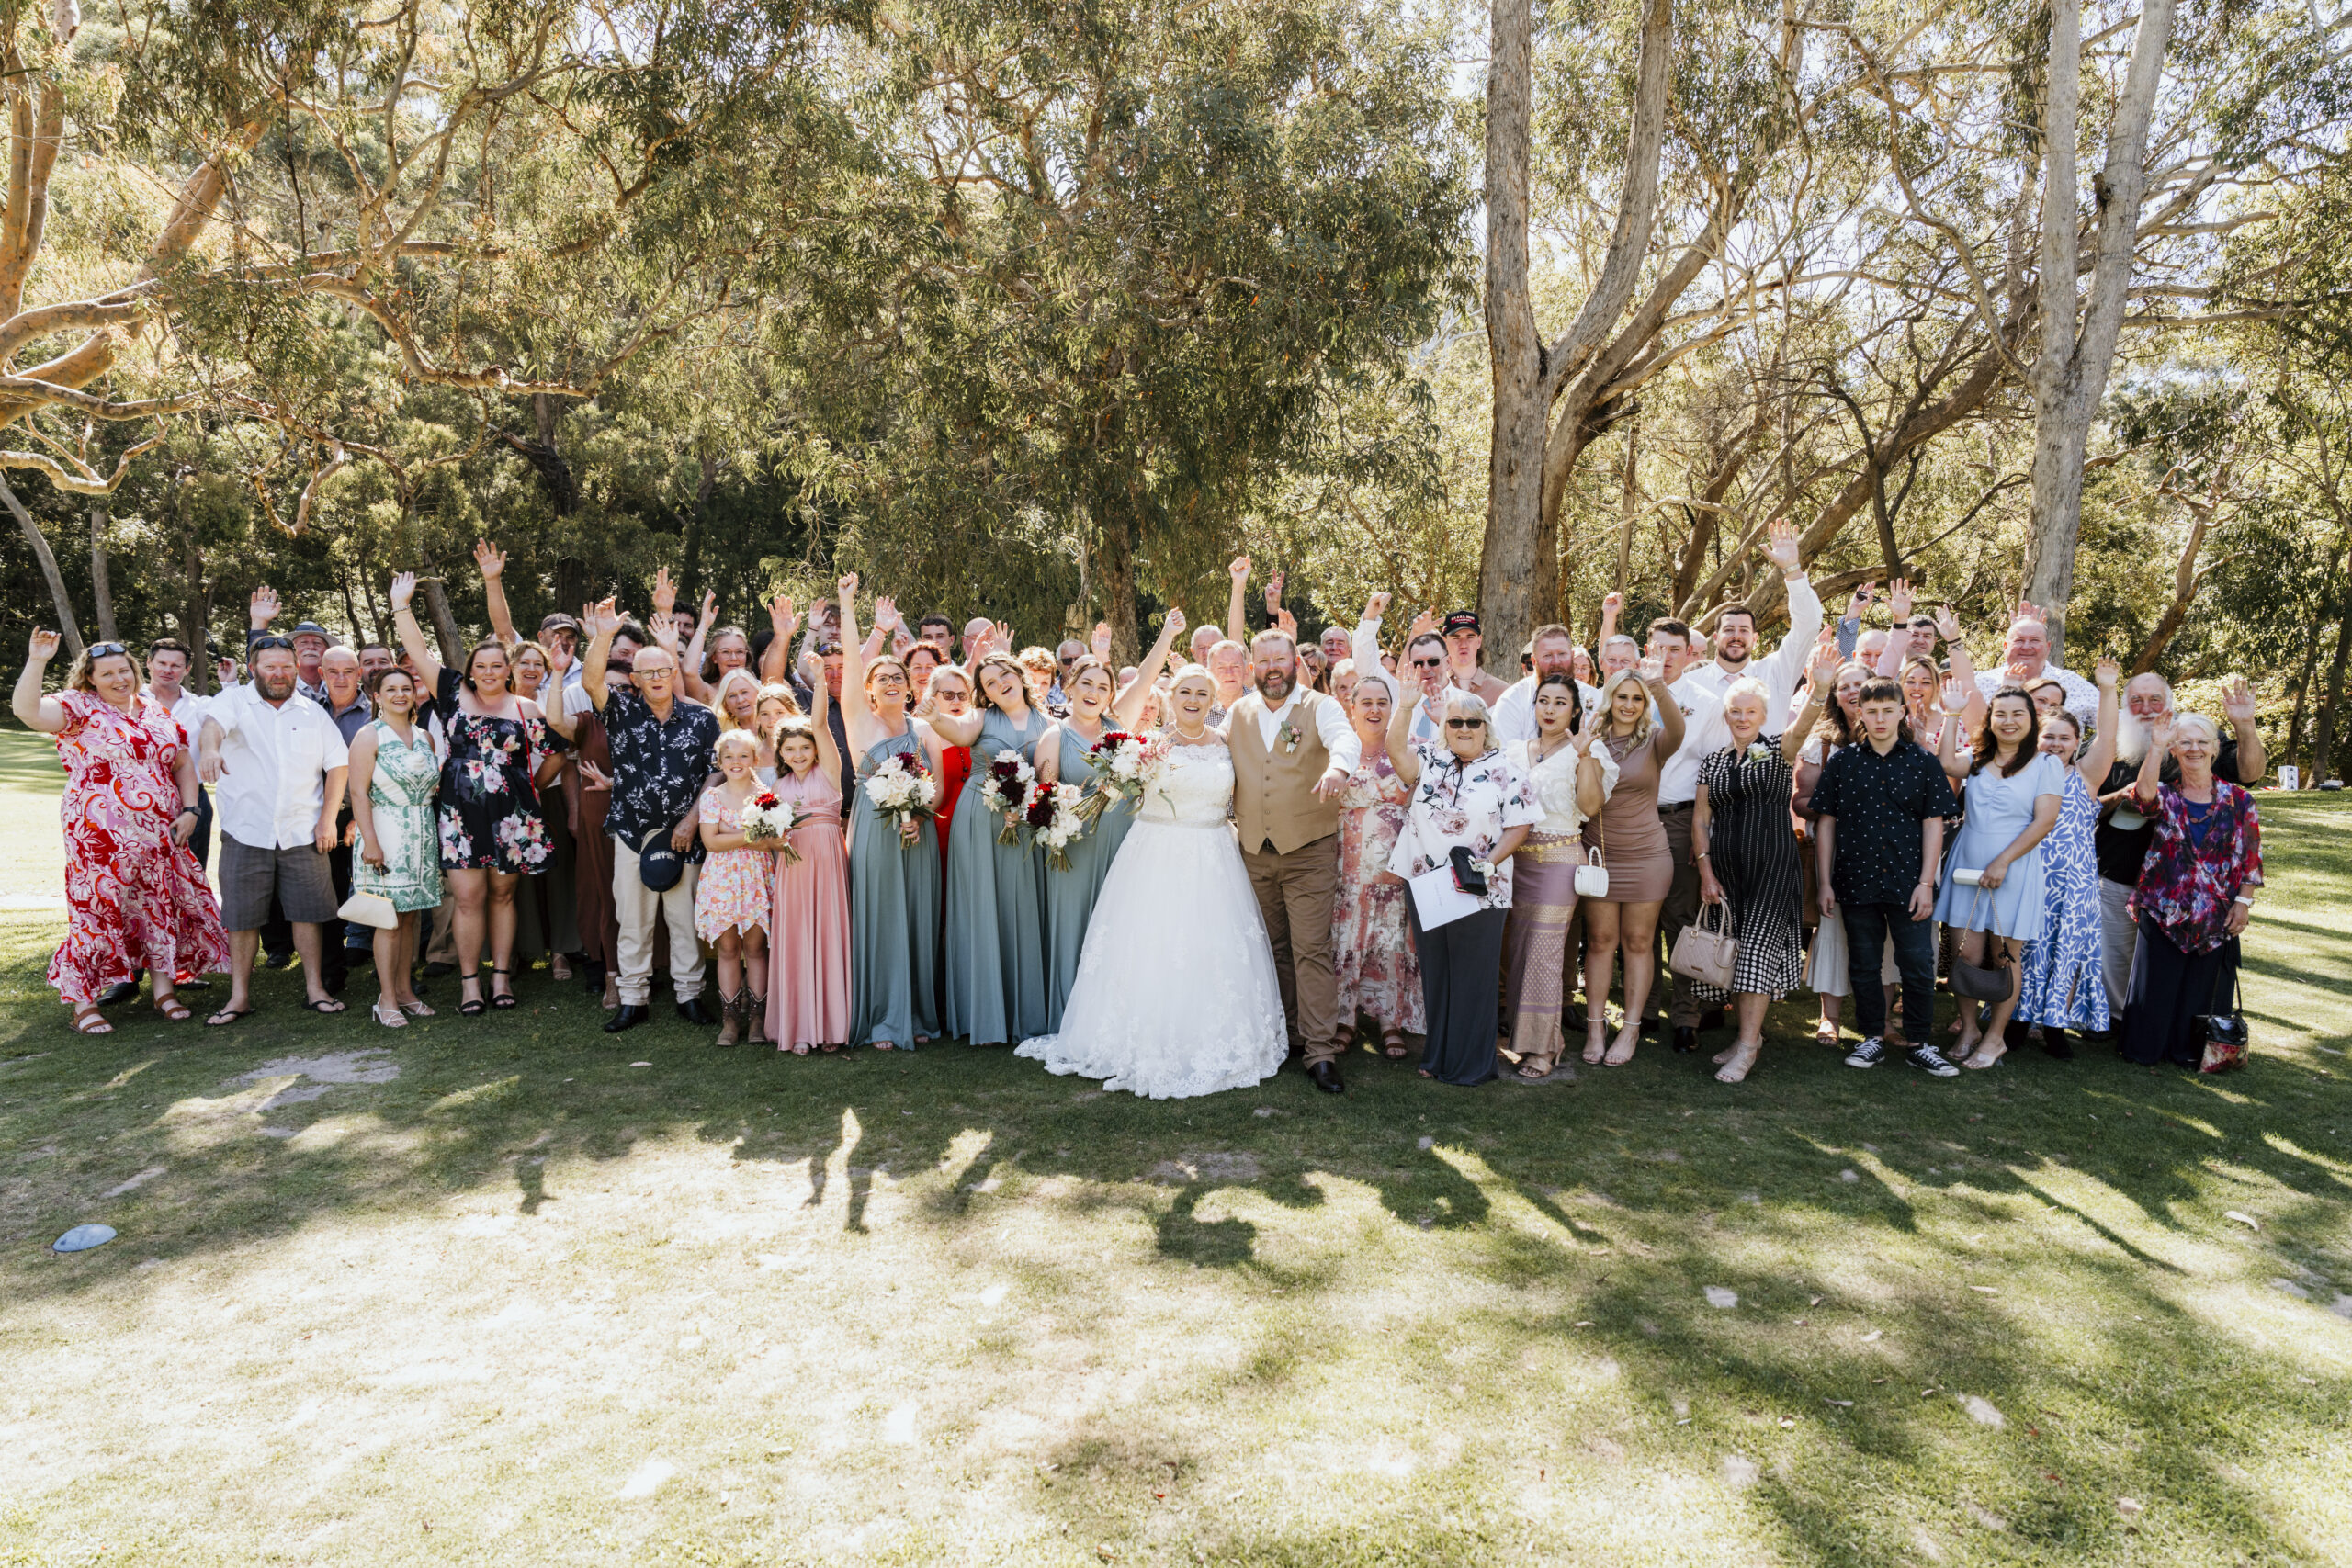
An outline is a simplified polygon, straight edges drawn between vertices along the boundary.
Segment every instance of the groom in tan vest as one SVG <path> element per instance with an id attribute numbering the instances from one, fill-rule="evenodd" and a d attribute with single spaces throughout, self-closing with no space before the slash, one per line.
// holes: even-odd
<path id="1" fill-rule="evenodd" d="M 1250 644 L 1252 689 L 1233 704 L 1223 727 L 1235 768 L 1234 812 L 1240 846 L 1270 939 L 1294 1049 L 1303 1050 L 1308 1077 L 1324 1092 L 1340 1094 L 1336 981 L 1332 952 L 1333 910 L 1338 881 L 1338 798 L 1360 760 L 1360 743 L 1336 700 L 1296 687 L 1295 649 L 1287 635 L 1268 629 Z"/>

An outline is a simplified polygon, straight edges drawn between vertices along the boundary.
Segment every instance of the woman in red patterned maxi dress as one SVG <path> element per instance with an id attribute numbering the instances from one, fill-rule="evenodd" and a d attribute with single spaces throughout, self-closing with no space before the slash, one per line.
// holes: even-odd
<path id="1" fill-rule="evenodd" d="M 227 969 L 230 956 L 218 905 L 186 840 L 194 828 L 195 771 L 187 736 L 165 710 L 140 693 L 137 666 L 119 644 L 98 643 L 74 663 L 64 690 L 53 697 L 40 694 L 40 671 L 56 648 L 56 634 L 36 634 L 14 706 L 28 727 L 52 734 L 68 777 L 60 810 L 66 844 L 67 935 L 50 964 L 47 979 L 74 1010 L 74 1028 L 86 1034 L 110 1032 L 96 1010 L 96 997 L 117 982 L 135 979 L 142 967 L 153 975 L 157 1010 L 177 1021 L 189 1015 L 175 996 L 175 979 Z"/>

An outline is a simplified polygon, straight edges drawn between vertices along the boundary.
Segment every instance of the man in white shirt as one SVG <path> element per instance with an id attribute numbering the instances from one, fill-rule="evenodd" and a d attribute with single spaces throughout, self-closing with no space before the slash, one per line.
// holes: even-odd
<path id="1" fill-rule="evenodd" d="M 298 696 L 296 657 L 288 638 L 265 635 L 251 645 L 252 682 L 223 693 L 211 703 L 202 723 L 199 775 L 215 789 L 222 837 L 219 874 L 224 922 L 232 938 L 232 987 L 226 1005 L 206 1021 L 211 1026 L 227 1025 L 253 1011 L 248 986 L 273 895 L 291 923 L 311 1010 L 324 1014 L 344 1010 L 324 986 L 321 926 L 335 918 L 336 905 L 326 857 L 337 841 L 336 823 L 346 784 L 347 748 L 333 718 L 322 705 Z"/>
<path id="2" fill-rule="evenodd" d="M 202 719 L 210 699 L 185 690 L 184 683 L 191 666 L 191 655 L 186 645 L 175 638 L 164 637 L 151 642 L 147 658 L 149 682 L 142 694 L 164 708 L 181 727 L 187 748 L 193 753 L 199 740 Z M 209 863 L 213 811 L 209 795 L 200 782 L 198 795 L 198 823 L 188 843 L 201 867 Z"/>
<path id="3" fill-rule="evenodd" d="M 1252 686 L 1222 726 L 1235 770 L 1234 814 L 1242 854 L 1261 912 L 1277 972 L 1292 1043 L 1303 1053 L 1308 1078 L 1323 1092 L 1337 1094 L 1345 1089 L 1338 1072 L 1340 1020 L 1332 948 L 1333 907 L 1338 894 L 1337 799 L 1361 761 L 1361 744 L 1336 700 L 1297 686 L 1295 648 L 1288 635 L 1271 629 L 1256 635 L 1250 647 Z"/>
<path id="4" fill-rule="evenodd" d="M 2099 704 L 2096 687 L 2074 672 L 2048 662 L 2049 641 L 2047 626 L 2033 605 L 2021 603 L 2008 629 L 2005 646 L 2005 664 L 2002 669 L 1979 671 L 1976 679 L 1978 689 L 1988 699 L 2003 686 L 2020 685 L 2046 678 L 2056 682 L 2065 690 L 2065 708 L 2086 734 L 2095 720 Z"/>
<path id="5" fill-rule="evenodd" d="M 1537 628 L 1532 639 L 1533 672 L 1508 687 L 1493 705 L 1493 739 L 1498 747 L 1533 739 L 1537 730 L 1532 708 L 1535 691 L 1542 681 L 1554 674 L 1573 675 L 1577 648 L 1566 626 L 1552 623 Z M 1577 682 L 1582 705 L 1577 728 L 1591 713 L 1599 695 L 1597 689 Z"/>
<path id="6" fill-rule="evenodd" d="M 1785 713 L 1823 626 L 1823 606 L 1803 570 L 1795 531 L 1783 520 L 1771 523 L 1766 555 L 1781 571 L 1787 594 L 1791 627 L 1777 649 L 1760 660 L 1754 658 L 1758 643 L 1753 611 L 1740 604 L 1719 610 L 1712 660 L 1689 667 L 1669 688 L 1685 716 L 1686 734 L 1681 745 L 1661 768 L 1657 808 L 1674 862 L 1674 880 L 1661 910 L 1659 931 L 1669 954 L 1677 939 L 1697 916 L 1698 872 L 1690 852 L 1690 818 L 1701 761 L 1729 742 L 1723 713 L 1724 693 L 1735 681 L 1750 677 L 1766 685 L 1768 713 Z M 1677 1051 L 1695 1050 L 1702 1020 L 1697 998 L 1687 981 L 1673 977 L 1668 1013 Z"/>

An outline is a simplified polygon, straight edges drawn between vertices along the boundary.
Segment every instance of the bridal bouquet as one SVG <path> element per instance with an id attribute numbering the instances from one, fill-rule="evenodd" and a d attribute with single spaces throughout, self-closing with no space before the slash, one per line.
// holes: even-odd
<path id="1" fill-rule="evenodd" d="M 860 786 L 874 802 L 878 815 L 902 833 L 911 822 L 933 816 L 939 786 L 919 757 L 909 753 L 897 753 L 888 758 Z"/>
<path id="2" fill-rule="evenodd" d="M 1089 759 L 1093 776 L 1092 784 L 1077 809 L 1081 822 L 1097 820 L 1114 801 L 1125 803 L 1131 811 L 1138 810 L 1145 787 L 1148 749 L 1144 738 L 1125 731 L 1109 730 L 1090 749 Z"/>
<path id="3" fill-rule="evenodd" d="M 803 818 L 797 804 L 785 801 L 772 790 L 761 790 L 741 813 L 742 834 L 752 846 L 776 844 L 785 864 L 797 863 L 802 858 L 790 842 L 789 835 Z"/>
<path id="4" fill-rule="evenodd" d="M 1035 777 L 1034 768 L 1014 750 L 1001 750 L 989 764 L 982 786 L 982 799 L 987 808 L 1002 818 L 996 840 L 999 844 L 1010 844 L 1024 826 L 1024 814 L 1032 784 Z"/>
<path id="5" fill-rule="evenodd" d="M 1067 784 L 1047 784 L 1040 780 L 1033 784 L 1022 814 L 1031 843 L 1044 845 L 1048 864 L 1053 870 L 1069 871 L 1068 846 L 1082 833 L 1084 825 L 1078 809 L 1085 795 L 1079 786 Z"/>

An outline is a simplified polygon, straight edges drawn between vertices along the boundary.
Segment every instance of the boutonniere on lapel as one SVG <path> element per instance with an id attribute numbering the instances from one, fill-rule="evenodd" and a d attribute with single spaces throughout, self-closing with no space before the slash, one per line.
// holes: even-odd
<path id="1" fill-rule="evenodd" d="M 1303 736 L 1293 721 L 1285 720 L 1277 732 L 1276 739 L 1283 754 L 1288 755 L 1295 752 L 1301 743 Z"/>
<path id="2" fill-rule="evenodd" d="M 1773 750 L 1760 740 L 1750 742 L 1745 752 L 1745 760 L 1749 762 L 1759 763 L 1768 761 Z"/>

